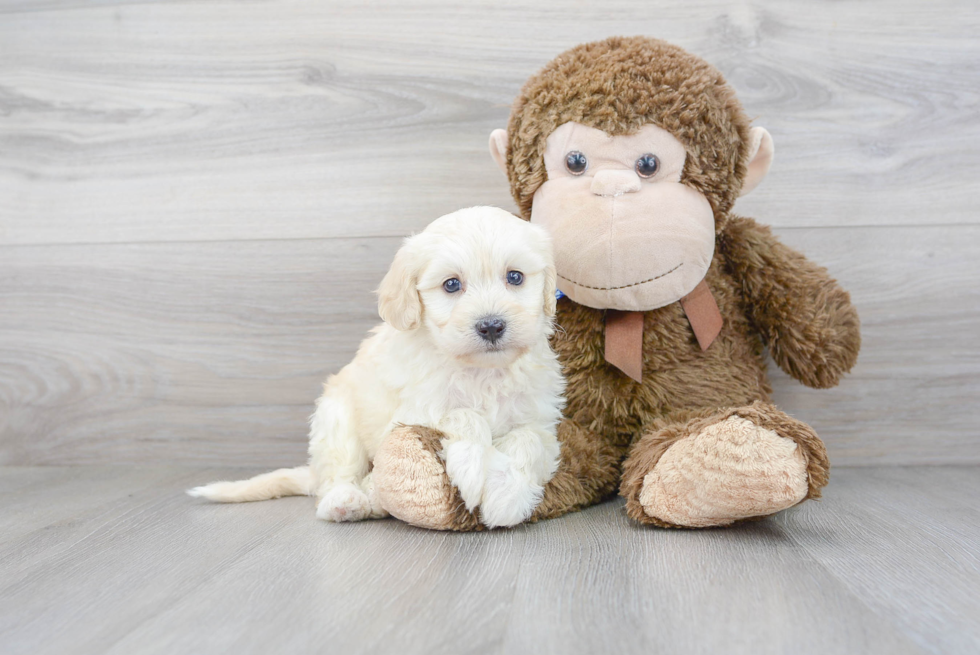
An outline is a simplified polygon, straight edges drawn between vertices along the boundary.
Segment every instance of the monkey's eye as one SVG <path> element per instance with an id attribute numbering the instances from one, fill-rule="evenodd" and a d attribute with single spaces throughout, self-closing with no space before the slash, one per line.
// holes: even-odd
<path id="1" fill-rule="evenodd" d="M 455 278 L 450 279 L 445 281 L 442 286 L 445 291 L 450 294 L 455 293 L 461 290 L 461 283 L 459 279 Z"/>
<path id="2" fill-rule="evenodd" d="M 565 158 L 565 165 L 567 170 L 573 175 L 581 175 L 586 169 L 588 165 L 588 161 L 584 154 L 579 151 L 570 151 Z"/>
<path id="3" fill-rule="evenodd" d="M 655 155 L 647 153 L 641 156 L 635 163 L 635 170 L 640 177 L 647 178 L 654 176 L 659 169 L 660 165 L 659 159 Z"/>
<path id="4" fill-rule="evenodd" d="M 514 270 L 507 273 L 507 283 L 516 286 L 522 285 L 524 278 L 522 273 L 518 271 Z"/>

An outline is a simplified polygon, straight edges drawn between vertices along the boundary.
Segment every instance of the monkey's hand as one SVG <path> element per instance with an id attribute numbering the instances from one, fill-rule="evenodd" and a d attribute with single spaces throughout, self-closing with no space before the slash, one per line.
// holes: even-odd
<path id="1" fill-rule="evenodd" d="M 442 441 L 447 437 L 440 430 L 416 425 L 396 427 L 382 444 L 375 457 L 372 471 L 373 481 L 379 504 L 395 518 L 420 527 L 438 530 L 469 531 L 484 529 L 476 514 L 467 510 L 459 491 L 448 477 L 444 464 L 439 455 L 443 450 Z"/>
<path id="2" fill-rule="evenodd" d="M 818 388 L 829 388 L 837 385 L 842 375 L 850 370 L 856 361 L 861 342 L 858 313 L 850 301 L 850 297 L 823 268 L 806 259 L 802 254 L 784 245 L 773 236 L 769 228 L 746 218 L 732 217 L 719 239 L 719 249 L 724 253 L 745 296 L 749 318 L 762 334 L 774 360 L 784 371 L 807 386 Z"/>

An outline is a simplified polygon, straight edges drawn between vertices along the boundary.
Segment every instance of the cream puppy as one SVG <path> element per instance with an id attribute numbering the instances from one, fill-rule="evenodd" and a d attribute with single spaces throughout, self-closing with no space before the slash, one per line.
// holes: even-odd
<path id="1" fill-rule="evenodd" d="M 317 517 L 330 521 L 353 521 L 386 516 L 375 495 L 370 472 L 375 453 L 393 428 L 402 425 L 419 425 L 438 429 L 446 435 L 442 442 L 446 471 L 470 511 L 478 507 L 483 523 L 491 527 L 516 525 L 529 517 L 542 498 L 543 488 L 557 469 L 559 450 L 556 431 L 562 408 L 563 377 L 549 344 L 555 307 L 556 276 L 549 239 L 545 231 L 498 208 L 474 207 L 443 216 L 404 243 L 379 288 L 379 312 L 385 323 L 373 329 L 350 364 L 328 379 L 311 420 L 309 466 L 275 471 L 239 482 L 218 482 L 190 490 L 188 494 L 222 502 L 239 502 L 305 494 L 317 496 Z"/>

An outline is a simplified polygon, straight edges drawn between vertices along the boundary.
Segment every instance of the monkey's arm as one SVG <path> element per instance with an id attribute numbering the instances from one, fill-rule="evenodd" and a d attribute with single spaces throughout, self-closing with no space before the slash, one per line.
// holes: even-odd
<path id="1" fill-rule="evenodd" d="M 818 388 L 829 388 L 837 385 L 842 375 L 850 370 L 856 361 L 861 342 L 858 313 L 850 301 L 850 297 L 823 268 L 806 259 L 802 254 L 780 243 L 767 227 L 746 218 L 732 217 L 718 242 L 744 295 L 750 319 L 761 332 L 774 360 L 784 371 L 807 386 Z"/>

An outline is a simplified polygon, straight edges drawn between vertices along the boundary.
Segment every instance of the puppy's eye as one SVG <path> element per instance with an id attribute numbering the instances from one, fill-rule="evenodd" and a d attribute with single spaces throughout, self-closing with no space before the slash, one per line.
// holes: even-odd
<path id="1" fill-rule="evenodd" d="M 641 156 L 635 163 L 635 170 L 640 177 L 647 178 L 654 176 L 659 169 L 660 163 L 658 158 L 654 155 L 649 153 Z"/>
<path id="2" fill-rule="evenodd" d="M 565 162 L 566 169 L 573 175 L 581 175 L 586 169 L 588 165 L 588 161 L 584 154 L 579 151 L 571 151 L 566 155 Z"/>
<path id="3" fill-rule="evenodd" d="M 455 278 L 451 278 L 443 283 L 443 288 L 446 292 L 451 294 L 457 292 L 461 290 L 461 283 L 459 279 Z"/>
<path id="4" fill-rule="evenodd" d="M 512 285 L 517 286 L 521 285 L 524 279 L 524 277 L 522 273 L 518 271 L 509 271 L 507 274 L 507 282 Z"/>

